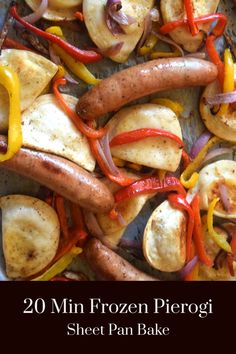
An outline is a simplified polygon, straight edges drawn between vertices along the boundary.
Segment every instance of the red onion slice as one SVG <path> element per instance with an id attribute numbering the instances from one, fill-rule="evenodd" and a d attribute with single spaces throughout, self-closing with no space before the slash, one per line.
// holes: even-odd
<path id="1" fill-rule="evenodd" d="M 213 150 L 212 150 L 209 152 L 207 154 L 204 159 L 202 163 L 204 163 L 208 162 L 213 159 L 219 156 L 227 154 L 233 153 L 233 149 L 231 148 L 217 148 Z"/>
<path id="2" fill-rule="evenodd" d="M 205 97 L 206 103 L 210 105 L 214 105 L 226 103 L 231 103 L 236 102 L 236 91 L 228 93 L 220 93 L 213 96 L 211 96 Z"/>
<path id="3" fill-rule="evenodd" d="M 220 199 L 223 205 L 226 212 L 229 213 L 231 212 L 232 208 L 231 204 L 230 206 L 230 201 L 228 193 L 228 190 L 225 184 L 224 183 L 224 182 L 220 183 L 219 184 L 219 189 L 220 195 Z"/>
<path id="4" fill-rule="evenodd" d="M 110 146 L 109 142 L 110 140 L 110 135 L 109 130 L 100 140 L 100 145 L 102 149 L 107 162 L 109 164 L 109 168 L 113 175 L 118 176 L 119 176 L 120 173 L 118 168 L 117 167 L 114 163 L 113 159 L 112 158 Z"/>
<path id="5" fill-rule="evenodd" d="M 136 22 L 136 20 L 132 17 L 123 13 L 121 10 L 122 8 L 122 2 L 119 0 L 108 0 L 105 6 L 105 20 L 108 28 L 113 35 L 122 34 L 126 33 L 120 25 L 128 26 Z"/>
<path id="6" fill-rule="evenodd" d="M 47 10 L 48 6 L 48 0 L 42 0 L 40 5 L 35 12 L 32 13 L 22 18 L 29 23 L 33 24 L 34 23 L 41 19 L 46 10 Z"/>
<path id="7" fill-rule="evenodd" d="M 122 2 L 119 0 L 108 0 L 106 6 L 106 7 L 111 18 L 116 22 L 121 25 L 129 25 L 134 23 L 137 21 L 132 17 L 130 16 L 125 14 L 121 11 L 122 7 Z"/>
<path id="8" fill-rule="evenodd" d="M 126 221 L 121 213 L 121 212 L 118 211 L 117 218 L 117 220 L 121 226 L 126 227 L 127 226 L 127 222 Z"/>
<path id="9" fill-rule="evenodd" d="M 179 272 L 179 274 L 181 278 L 185 278 L 193 269 L 199 260 L 198 256 L 196 256 L 186 264 Z"/>
<path id="10" fill-rule="evenodd" d="M 171 39 L 155 31 L 152 31 L 153 34 L 163 42 L 168 44 L 174 47 L 180 52 L 181 56 L 184 56 L 184 52 L 182 48 L 175 42 Z"/>
<path id="11" fill-rule="evenodd" d="M 204 132 L 203 132 L 193 145 L 190 154 L 190 158 L 193 159 L 195 158 L 204 146 L 209 140 L 211 136 L 212 136 L 210 132 L 206 131 Z"/>
<path id="12" fill-rule="evenodd" d="M 99 53 L 100 53 L 104 56 L 108 57 L 113 56 L 119 53 L 122 48 L 124 44 L 124 42 L 119 42 L 105 49 L 99 49 Z"/>
<path id="13" fill-rule="evenodd" d="M 55 52 L 52 45 L 49 45 L 49 52 L 50 60 L 57 65 L 62 65 L 61 59 L 60 58 Z"/>
<path id="14" fill-rule="evenodd" d="M 84 209 L 83 214 L 85 223 L 88 230 L 91 235 L 101 240 L 102 240 L 104 236 L 104 232 L 102 230 L 96 218 L 95 214 L 91 212 L 86 210 L 86 212 Z"/>
<path id="15" fill-rule="evenodd" d="M 144 44 L 149 34 L 151 33 L 152 29 L 152 22 L 150 13 L 149 11 L 144 20 L 144 28 L 142 36 L 138 44 L 137 48 L 138 52 L 139 50 Z"/>

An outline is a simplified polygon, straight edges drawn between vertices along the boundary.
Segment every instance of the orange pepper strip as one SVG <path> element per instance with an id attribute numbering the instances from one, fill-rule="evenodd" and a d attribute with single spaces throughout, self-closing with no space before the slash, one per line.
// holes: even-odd
<path id="1" fill-rule="evenodd" d="M 193 8 L 192 1 L 193 0 L 184 0 L 184 3 L 187 16 L 189 26 L 192 36 L 196 36 L 199 32 L 199 30 L 194 20 Z"/>
<path id="2" fill-rule="evenodd" d="M 84 16 L 82 12 L 78 11 L 77 10 L 74 14 L 74 15 L 79 21 L 84 22 Z"/>
<path id="3" fill-rule="evenodd" d="M 227 22 L 227 17 L 223 14 L 219 13 L 215 13 L 217 14 L 206 15 L 194 18 L 194 23 L 197 24 L 213 22 L 217 20 L 218 21 L 212 32 L 217 37 L 222 35 L 226 26 Z M 174 30 L 174 29 L 179 27 L 188 25 L 188 19 L 181 19 L 183 20 L 178 20 L 170 22 L 167 23 L 160 27 L 160 32 L 163 34 L 167 34 Z"/>
<path id="4" fill-rule="evenodd" d="M 207 37 L 206 42 L 206 49 L 209 56 L 212 62 L 217 66 L 218 72 L 218 77 L 221 88 L 223 88 L 224 80 L 224 64 L 221 59 L 215 47 L 214 42 L 216 38 L 215 36 L 211 35 Z"/>
<path id="5" fill-rule="evenodd" d="M 70 203 L 70 211 L 73 224 L 73 228 L 70 231 L 70 235 L 72 236 L 73 240 L 74 238 L 78 240 L 79 244 L 79 246 L 82 246 L 84 242 L 88 235 L 88 234 L 85 229 L 85 226 L 81 209 L 79 206 L 71 202 Z"/>
<path id="6" fill-rule="evenodd" d="M 182 195 L 172 193 L 168 195 L 168 200 L 170 203 L 172 207 L 182 210 L 186 211 L 188 215 L 187 233 L 186 240 L 186 262 L 190 261 L 191 253 L 191 248 L 193 232 L 194 224 L 194 216 L 193 211 L 191 207 L 187 201 Z"/>
<path id="7" fill-rule="evenodd" d="M 213 263 L 213 260 L 207 255 L 204 244 L 204 239 L 202 231 L 202 226 L 201 221 L 199 203 L 200 205 L 200 198 L 199 194 L 196 194 L 191 203 L 191 205 L 194 215 L 194 223 L 193 238 L 197 253 L 200 261 L 209 267 L 212 267 Z"/>
<path id="8" fill-rule="evenodd" d="M 61 107 L 64 111 L 69 117 L 80 132 L 89 138 L 94 139 L 100 138 L 105 134 L 106 130 L 105 128 L 102 128 L 98 130 L 93 129 L 83 122 L 79 115 L 69 107 L 63 96 L 58 89 L 59 85 L 66 85 L 66 79 L 64 78 L 58 78 L 53 84 L 53 91 L 56 98 Z"/>
<path id="9" fill-rule="evenodd" d="M 11 48 L 23 50 L 29 51 L 33 51 L 33 50 L 29 48 L 17 41 L 9 37 L 6 37 L 5 42 L 4 40 L 3 46 L 7 48 Z"/>
<path id="10" fill-rule="evenodd" d="M 146 128 L 142 128 L 140 129 L 124 132 L 116 136 L 111 140 L 110 145 L 112 147 L 119 145 L 121 145 L 138 141 L 150 137 L 165 137 L 175 141 L 176 142 L 181 146 L 179 147 L 183 147 L 183 141 L 176 135 L 168 131 L 162 130 L 164 129 Z"/>

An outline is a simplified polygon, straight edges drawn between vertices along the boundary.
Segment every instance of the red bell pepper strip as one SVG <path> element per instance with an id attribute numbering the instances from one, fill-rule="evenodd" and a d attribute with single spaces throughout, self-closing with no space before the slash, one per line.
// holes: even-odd
<path id="1" fill-rule="evenodd" d="M 19 22 L 26 28 L 37 35 L 55 44 L 56 44 L 64 50 L 76 60 L 77 60 L 83 63 L 91 63 L 99 61 L 102 59 L 102 55 L 94 51 L 88 51 L 79 49 L 67 42 L 61 38 L 50 33 L 48 33 L 38 28 L 27 22 L 22 18 L 18 15 L 16 5 L 13 5 L 10 9 L 10 14 Z"/>
<path id="2" fill-rule="evenodd" d="M 74 13 L 74 15 L 76 18 L 77 19 L 82 22 L 84 22 L 84 17 L 82 12 L 78 11 Z"/>
<path id="3" fill-rule="evenodd" d="M 6 38 L 3 44 L 3 47 L 10 48 L 18 49 L 22 50 L 33 51 L 33 50 L 27 47 L 15 40 L 9 37 L 6 37 Z"/>
<path id="4" fill-rule="evenodd" d="M 223 88 L 224 78 L 224 64 L 221 59 L 215 47 L 214 42 L 216 38 L 215 36 L 211 35 L 207 37 L 206 42 L 206 49 L 210 59 L 217 67 L 218 71 L 218 76 L 219 82 L 222 88 Z"/>
<path id="5" fill-rule="evenodd" d="M 111 148 L 117 145 L 121 145 L 134 142 L 150 137 L 164 137 L 169 138 L 177 142 L 182 148 L 184 144 L 182 140 L 176 135 L 170 132 L 161 129 L 147 128 L 143 128 L 135 130 L 124 132 L 116 136 L 111 140 L 110 144 Z"/>
<path id="6" fill-rule="evenodd" d="M 181 195 L 172 193 L 168 195 L 168 200 L 172 207 L 182 210 L 184 210 L 187 212 L 188 216 L 187 234 L 186 237 L 186 261 L 187 263 L 190 259 L 191 253 L 191 248 L 193 232 L 194 224 L 194 216 L 193 211 L 191 207 L 183 195 Z"/>
<path id="7" fill-rule="evenodd" d="M 187 16 L 189 26 L 190 30 L 190 31 L 193 37 L 199 33 L 199 30 L 194 20 L 193 8 L 192 1 L 193 0 L 184 0 L 184 3 Z"/>
<path id="8" fill-rule="evenodd" d="M 155 177 L 149 177 L 136 181 L 130 185 L 124 188 L 119 190 L 114 194 L 115 202 L 119 203 L 136 196 L 142 194 L 150 194 L 160 192 L 166 192 L 175 191 L 182 195 L 186 195 L 185 191 L 179 180 L 175 177 L 166 177 L 161 180 Z"/>
<path id="9" fill-rule="evenodd" d="M 226 26 L 227 22 L 227 18 L 224 14 L 218 13 L 215 14 L 207 15 L 194 18 L 194 23 L 197 24 L 213 22 L 217 20 L 218 21 L 215 27 L 212 31 L 213 34 L 218 37 L 222 35 Z M 179 27 L 188 25 L 189 23 L 188 19 L 181 19 L 183 20 L 178 20 L 170 22 L 160 27 L 160 32 L 163 34 L 167 34 L 174 30 L 174 29 Z"/>
<path id="10" fill-rule="evenodd" d="M 79 115 L 69 107 L 63 96 L 60 92 L 58 87 L 61 85 L 66 85 L 66 79 L 64 78 L 60 78 L 56 80 L 55 80 L 53 84 L 53 91 L 56 98 L 61 107 L 68 116 L 72 121 L 78 130 L 83 134 L 89 138 L 95 139 L 100 138 L 105 134 L 106 130 L 103 128 L 97 130 L 90 128 L 87 124 L 83 122 Z"/>
<path id="11" fill-rule="evenodd" d="M 196 194 L 191 203 L 192 211 L 193 209 L 194 219 L 194 223 L 193 238 L 196 249 L 196 251 L 200 261 L 204 264 L 209 267 L 213 267 L 213 261 L 210 257 L 206 252 L 204 244 L 204 239 L 202 231 L 202 226 L 201 221 L 199 203 L 200 205 L 200 198 L 199 194 Z"/>
<path id="12" fill-rule="evenodd" d="M 70 234 L 71 234 L 73 238 L 77 238 L 79 240 L 78 241 L 77 245 L 81 247 L 83 246 L 88 236 L 85 225 L 81 209 L 79 206 L 71 202 L 70 203 L 70 210 L 71 218 L 73 225 L 73 226 L 70 230 Z"/>

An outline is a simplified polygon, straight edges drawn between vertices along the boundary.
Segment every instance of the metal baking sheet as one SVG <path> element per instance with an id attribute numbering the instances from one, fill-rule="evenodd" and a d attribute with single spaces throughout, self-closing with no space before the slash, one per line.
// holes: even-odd
<path id="1" fill-rule="evenodd" d="M 164 97 L 171 98 L 180 102 L 185 108 L 185 115 L 179 118 L 187 148 L 190 147 L 203 130 L 203 125 L 199 116 L 198 105 L 201 92 L 201 88 L 193 88 L 185 90 L 183 89 L 156 94 L 152 96 L 148 96 L 137 102 L 147 102 L 154 97 Z M 23 194 L 36 196 L 40 185 L 28 179 L 20 176 L 14 173 L 5 171 L 0 169 L 0 195 L 15 194 Z M 99 78 L 104 78 L 109 76 L 115 72 L 142 62 L 144 58 L 131 55 L 130 59 L 124 64 L 118 64 L 106 59 L 99 63 L 89 65 L 89 69 Z M 155 198 L 148 202 L 134 222 L 129 225 L 123 237 L 130 239 L 141 239 L 145 225 L 151 212 L 158 203 L 158 199 Z M 236 38 L 236 11 L 232 0 L 221 1 L 219 10 L 228 16 L 229 22 L 227 30 L 232 38 Z M 166 279 L 172 279 L 174 275 L 160 273 L 152 269 L 140 258 L 120 249 L 119 252 L 122 256 L 128 259 L 138 267 L 152 274 L 157 275 Z M 84 93 L 90 86 L 80 81 L 79 86 L 72 85 L 67 89 L 67 93 L 70 93 L 77 97 Z M 81 32 L 77 33 L 71 32 L 66 33 L 72 43 L 89 43 L 89 39 Z M 78 269 L 89 275 L 90 279 L 95 279 L 94 275 L 88 268 L 86 264 L 77 261 L 70 267 L 73 269 Z M 5 267 L 0 236 L 0 280 L 7 280 L 5 273 Z M 11 1 L 9 0 L 0 0 L 0 26 L 2 25 L 6 10 Z M 26 14 L 31 12 L 23 0 L 18 1 L 20 8 L 20 14 Z M 11 31 L 11 36 L 17 38 L 18 33 Z M 218 44 L 223 48 L 222 41 Z"/>

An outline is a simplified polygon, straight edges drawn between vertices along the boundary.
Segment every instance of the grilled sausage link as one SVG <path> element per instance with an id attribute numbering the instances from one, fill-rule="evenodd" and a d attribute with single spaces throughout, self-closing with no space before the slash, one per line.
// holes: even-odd
<path id="1" fill-rule="evenodd" d="M 93 237 L 86 245 L 84 249 L 84 253 L 86 260 L 92 269 L 99 278 L 100 280 L 121 281 L 157 281 L 158 279 L 144 273 L 136 268 L 127 261 L 121 257 L 113 251 L 105 246 L 97 239 Z"/>
<path id="2" fill-rule="evenodd" d="M 161 91 L 194 86 L 204 86 L 216 79 L 217 75 L 217 69 L 215 65 L 207 61 L 195 58 L 172 58 L 168 59 L 160 59 L 149 61 L 145 63 L 134 66 L 114 74 L 94 87 L 80 98 L 77 107 L 77 112 L 82 118 L 88 120 L 100 117 L 107 113 L 117 110 L 126 104 L 142 97 Z"/>
<path id="3" fill-rule="evenodd" d="M 26 177 L 28 177 L 58 193 L 67 199 L 75 203 L 80 205 L 84 208 L 97 213 L 108 212 L 113 207 L 114 201 L 112 193 L 109 190 L 103 183 L 94 177 L 88 172 L 74 163 L 60 157 L 55 156 L 51 154 L 39 152 L 23 148 L 17 152 L 13 158 L 0 164 L 0 167 L 17 173 Z M 0 152 L 4 153 L 7 149 L 6 138 L 0 135 Z"/>

